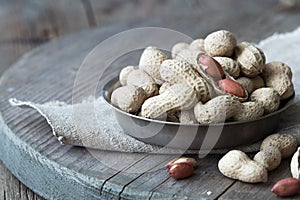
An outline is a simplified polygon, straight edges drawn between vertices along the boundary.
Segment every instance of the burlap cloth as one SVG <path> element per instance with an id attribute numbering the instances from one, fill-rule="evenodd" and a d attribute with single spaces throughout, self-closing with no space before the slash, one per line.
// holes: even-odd
<path id="1" fill-rule="evenodd" d="M 55 101 L 43 104 L 24 101 L 20 101 L 16 99 L 10 99 L 9 101 L 12 106 L 21 106 L 30 107 L 37 110 L 47 121 L 51 127 L 54 135 L 62 144 L 66 144 L 86 147 L 96 149 L 125 152 L 146 152 L 172 154 L 179 154 L 185 152 L 179 149 L 163 148 L 158 146 L 147 144 L 125 134 L 116 122 L 113 112 L 102 98 L 96 99 L 88 99 L 79 104 L 69 105 L 63 102 L 59 102 Z M 295 85 L 296 94 L 297 96 L 300 83 L 298 79 L 300 78 L 300 27 L 293 32 L 281 34 L 276 34 L 261 41 L 258 45 L 265 53 L 267 57 L 267 61 L 281 61 L 287 63 L 292 69 L 294 76 L 293 80 Z M 300 107 L 297 102 L 293 107 L 290 115 L 295 115 L 295 120 L 280 123 L 282 127 L 287 127 L 279 131 L 279 132 L 292 134 L 296 136 L 300 145 L 300 123 L 298 124 L 298 119 L 297 114 Z M 235 148 L 247 152 L 254 152 L 259 150 L 260 142 L 251 145 Z M 220 150 L 214 150 L 209 153 L 213 154 L 226 153 L 230 149 L 222 149 Z M 197 154 L 200 152 L 190 150 L 184 153 Z M 76 117 L 74 117 L 74 109 L 76 112 Z"/>

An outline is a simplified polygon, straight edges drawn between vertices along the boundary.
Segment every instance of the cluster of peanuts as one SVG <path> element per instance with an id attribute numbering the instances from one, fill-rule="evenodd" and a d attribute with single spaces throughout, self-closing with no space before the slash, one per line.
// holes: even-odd
<path id="1" fill-rule="evenodd" d="M 255 119 L 263 115 L 271 113 L 278 109 L 281 101 L 290 98 L 294 93 L 294 87 L 292 81 L 292 73 L 290 67 L 281 62 L 273 62 L 267 63 L 263 51 L 254 45 L 246 41 L 238 43 L 234 35 L 225 29 L 210 34 L 204 39 L 196 39 L 189 44 L 185 43 L 178 43 L 173 46 L 170 58 L 162 51 L 156 47 L 150 46 L 145 49 L 141 55 L 138 67 L 130 66 L 123 68 L 119 75 L 120 87 L 114 90 L 111 96 L 111 103 L 122 110 L 131 113 L 147 118 L 164 120 L 183 123 L 200 123 L 204 124 L 228 121 L 238 121 Z"/>

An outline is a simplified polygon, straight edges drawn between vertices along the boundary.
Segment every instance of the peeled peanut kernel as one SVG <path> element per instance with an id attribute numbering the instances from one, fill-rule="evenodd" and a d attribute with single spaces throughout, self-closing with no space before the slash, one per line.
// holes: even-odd
<path id="1" fill-rule="evenodd" d="M 293 178 L 286 178 L 279 181 L 273 186 L 271 191 L 278 196 L 282 197 L 293 196 L 297 194 L 299 192 L 300 188 L 300 180 Z"/>
<path id="2" fill-rule="evenodd" d="M 247 96 L 245 90 L 242 85 L 237 82 L 227 78 L 218 81 L 219 88 L 226 92 L 227 93 L 232 94 L 238 97 L 242 97 L 242 98 Z"/>
<path id="3" fill-rule="evenodd" d="M 205 50 L 209 55 L 214 56 L 225 56 L 229 57 L 231 56 L 236 45 L 236 39 L 232 33 L 226 30 L 221 30 L 219 31 L 218 31 L 211 33 L 206 37 L 204 42 Z"/>
<path id="4" fill-rule="evenodd" d="M 180 163 L 182 164 L 175 164 L 170 167 L 169 172 L 170 176 L 174 178 L 175 179 L 181 179 L 189 177 L 193 174 L 194 170 L 194 167 L 192 165 L 184 163 Z"/>
<path id="5" fill-rule="evenodd" d="M 203 68 L 203 70 L 215 80 L 220 80 L 226 77 L 225 76 L 223 69 L 219 63 L 211 57 L 207 55 L 203 54 L 198 57 L 198 58 L 202 68 Z"/>
<path id="6" fill-rule="evenodd" d="M 196 160 L 194 158 L 182 157 L 180 158 L 176 158 L 167 163 L 166 167 L 169 168 L 173 165 L 175 164 L 179 164 L 184 163 L 189 164 L 193 166 L 197 165 L 196 164 Z"/>

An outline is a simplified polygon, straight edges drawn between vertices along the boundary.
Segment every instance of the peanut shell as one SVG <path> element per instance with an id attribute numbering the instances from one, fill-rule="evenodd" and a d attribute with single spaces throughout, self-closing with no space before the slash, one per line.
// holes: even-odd
<path id="1" fill-rule="evenodd" d="M 155 47 L 149 46 L 151 47 L 147 47 L 143 52 L 140 58 L 139 64 L 139 68 L 143 70 L 147 73 L 154 79 L 157 84 L 161 85 L 163 82 L 160 76 L 159 70 L 160 68 L 161 63 L 165 60 L 168 59 L 167 55 L 160 50 L 156 47 Z"/>
<path id="2" fill-rule="evenodd" d="M 230 57 L 232 54 L 236 45 L 236 39 L 234 35 L 230 32 L 226 30 L 221 30 L 219 31 L 218 31 L 211 33 L 206 37 L 204 42 L 205 50 L 210 56 L 223 56 Z"/>

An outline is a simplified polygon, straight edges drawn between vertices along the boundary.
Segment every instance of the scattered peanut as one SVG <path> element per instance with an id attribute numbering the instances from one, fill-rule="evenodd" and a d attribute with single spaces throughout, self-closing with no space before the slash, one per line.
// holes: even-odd
<path id="1" fill-rule="evenodd" d="M 275 169 L 280 165 L 282 156 L 281 157 L 281 153 L 277 147 L 270 146 L 260 151 L 254 156 L 253 160 L 265 167 L 267 171 L 270 171 Z"/>
<path id="2" fill-rule="evenodd" d="M 240 180 L 246 182 L 252 183 L 259 182 L 267 182 L 267 171 L 271 171 L 278 167 L 282 159 L 286 158 L 292 155 L 295 150 L 296 146 L 296 139 L 294 136 L 286 134 L 273 134 L 264 139 L 261 146 L 260 151 L 254 156 L 254 160 L 250 160 L 250 159 L 246 154 L 241 151 L 233 150 L 227 153 L 219 162 L 218 166 L 221 173 L 226 176 L 230 178 Z"/>
<path id="3" fill-rule="evenodd" d="M 282 197 L 293 196 L 297 194 L 299 192 L 300 188 L 300 180 L 293 178 L 286 178 L 279 181 L 273 186 L 271 191 L 278 196 Z"/>
<path id="4" fill-rule="evenodd" d="M 219 30 L 221 31 L 217 31 L 210 34 L 206 37 L 204 42 L 205 50 L 209 55 L 214 56 L 225 56 L 230 57 L 232 54 L 236 45 L 236 39 L 232 33 L 226 30 Z"/>
<path id="5" fill-rule="evenodd" d="M 274 147 L 278 148 L 281 154 L 282 159 L 290 157 L 295 151 L 297 147 L 297 142 L 295 137 L 291 135 L 287 134 L 272 134 L 263 140 L 260 150 L 263 151 L 264 151 L 270 147 Z"/>
<path id="6" fill-rule="evenodd" d="M 173 165 L 175 164 L 179 164 L 184 163 L 194 166 L 196 165 L 196 160 L 194 158 L 182 157 L 180 158 L 176 158 L 167 163 L 166 167 L 169 168 Z"/>
<path id="7" fill-rule="evenodd" d="M 139 87 L 128 85 L 130 86 L 124 86 L 120 87 L 113 91 L 112 95 L 111 96 L 111 103 L 116 106 L 120 108 L 122 110 L 126 112 L 137 112 L 140 110 L 141 106 L 146 98 L 147 95 L 143 89 Z"/>
<path id="8" fill-rule="evenodd" d="M 181 179 L 189 177 L 193 174 L 194 169 L 193 166 L 190 165 L 185 163 L 181 163 L 183 164 L 176 164 L 172 165 L 170 169 L 169 168 L 169 172 L 170 176 L 174 178 L 175 179 Z"/>
<path id="9" fill-rule="evenodd" d="M 180 158 L 177 158 L 169 162 L 166 166 L 168 168 L 169 168 L 169 175 L 175 179 L 181 179 L 189 177 L 193 174 L 194 170 L 194 167 L 196 163 L 196 160 L 192 158 L 189 158 L 184 157 Z"/>
<path id="10" fill-rule="evenodd" d="M 291 173 L 293 178 L 300 179 L 300 158 L 299 160 L 300 156 L 300 148 L 299 146 L 297 150 L 294 154 L 291 161 L 290 166 Z"/>
<path id="11" fill-rule="evenodd" d="M 236 179 L 241 181 L 250 183 L 265 182 L 267 181 L 268 175 L 267 171 L 263 166 L 252 160 L 243 152 L 238 150 L 232 150 L 222 157 L 218 163 L 218 167 L 221 173 L 226 176 L 233 179 Z"/>

